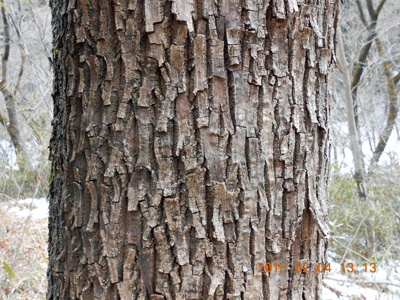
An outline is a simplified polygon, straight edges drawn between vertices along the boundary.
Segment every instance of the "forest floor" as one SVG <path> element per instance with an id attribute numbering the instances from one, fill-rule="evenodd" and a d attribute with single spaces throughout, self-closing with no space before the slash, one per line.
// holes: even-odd
<path id="1" fill-rule="evenodd" d="M 45 199 L 27 199 L 20 201 L 2 197 L 0 200 L 0 300 L 13 299 L 17 300 L 24 299 L 45 299 L 47 286 L 46 272 L 48 263 L 47 256 L 47 251 L 48 229 L 47 224 L 48 220 L 47 203 Z"/>
<path id="2" fill-rule="evenodd" d="M 17 299 L 45 299 L 47 284 L 46 277 L 47 263 L 47 248 L 48 230 L 47 226 L 48 216 L 47 203 L 45 199 L 27 199 L 19 201 L 2 197 L 0 201 L 0 300 Z M 365 273 L 362 266 L 356 269 L 352 274 L 345 275 L 341 272 L 340 257 L 329 251 L 329 260 L 332 272 L 325 272 L 325 278 L 323 284 L 323 294 L 325 300 L 342 300 L 346 299 L 355 300 L 391 300 L 400 299 L 400 261 L 378 264 L 376 273 Z"/>

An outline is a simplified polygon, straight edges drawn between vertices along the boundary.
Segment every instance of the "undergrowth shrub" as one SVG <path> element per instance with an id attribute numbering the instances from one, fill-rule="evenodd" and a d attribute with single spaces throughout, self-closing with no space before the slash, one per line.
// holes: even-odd
<path id="1" fill-rule="evenodd" d="M 0 174 L 0 192 L 3 197 L 10 197 L 16 199 L 31 197 L 33 198 L 46 197 L 48 192 L 48 181 L 50 169 L 50 164 L 48 161 L 48 149 L 32 149 L 27 152 L 26 159 L 17 161 L 10 158 L 10 155 L 6 155 L 6 151 L 4 147 L 0 147 Z"/>
<path id="2" fill-rule="evenodd" d="M 356 183 L 351 174 L 341 174 L 337 166 L 332 164 L 329 192 L 330 204 L 334 206 L 330 212 L 331 246 L 336 253 L 348 260 L 362 260 L 366 258 L 375 261 L 387 259 L 399 258 L 400 248 L 400 185 L 399 180 L 400 170 L 399 165 L 393 165 L 376 168 L 369 176 L 366 183 L 367 187 L 367 201 L 359 200 Z"/>

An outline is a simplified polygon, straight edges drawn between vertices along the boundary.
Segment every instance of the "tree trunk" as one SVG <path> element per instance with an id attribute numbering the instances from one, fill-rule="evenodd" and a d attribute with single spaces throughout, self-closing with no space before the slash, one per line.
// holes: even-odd
<path id="1" fill-rule="evenodd" d="M 329 121 L 330 71 L 333 55 L 337 3 L 323 2 L 319 4 L 300 1 L 224 0 L 217 3 L 213 0 L 154 0 L 74 1 L 53 1 L 54 59 L 55 81 L 53 98 L 55 107 L 51 145 L 52 177 L 50 192 L 48 299 L 320 299 L 323 273 L 317 270 L 318 263 L 326 264 L 328 225 L 327 185 L 329 166 L 328 125 Z M 261 264 L 272 263 L 271 273 L 260 272 Z M 305 272 L 295 272 L 296 262 L 309 267 Z"/>
<path id="2" fill-rule="evenodd" d="M 18 164 L 21 171 L 23 170 L 26 164 L 25 152 L 24 147 L 23 139 L 20 132 L 20 123 L 18 122 L 17 111 L 15 103 L 14 95 L 9 90 L 7 86 L 8 85 L 7 78 L 8 66 L 10 50 L 10 29 L 4 5 L 4 2 L 1 8 L 1 12 L 3 21 L 4 31 L 4 52 L 2 55 L 2 78 L 0 84 L 0 90 L 4 98 L 5 103 L 7 108 L 8 118 L 0 112 L 0 123 L 6 128 L 9 135 L 14 146 L 16 154 L 19 159 Z"/>
<path id="3" fill-rule="evenodd" d="M 346 106 L 346 110 L 347 120 L 349 131 L 350 148 L 352 153 L 354 166 L 355 169 L 354 178 L 356 182 L 359 196 L 359 199 L 366 200 L 365 172 L 364 167 L 363 154 L 359 136 L 359 131 L 357 128 L 355 118 L 354 105 L 350 80 L 350 74 L 347 63 L 344 50 L 342 35 L 340 27 L 337 28 L 338 38 L 338 48 L 337 46 L 338 61 L 343 78 L 344 90 L 344 99 Z"/>

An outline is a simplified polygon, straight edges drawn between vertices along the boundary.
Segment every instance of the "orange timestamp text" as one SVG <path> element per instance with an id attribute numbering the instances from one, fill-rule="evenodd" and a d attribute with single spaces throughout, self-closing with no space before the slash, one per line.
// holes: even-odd
<path id="1" fill-rule="evenodd" d="M 280 272 L 284 273 L 285 272 L 310 273 L 309 272 L 315 273 L 315 268 L 311 271 L 309 264 L 306 262 L 302 263 L 298 262 L 298 263 L 294 264 L 294 268 L 287 268 L 286 263 L 259 263 L 258 265 L 259 267 L 258 272 L 263 273 Z M 373 273 L 376 272 L 376 264 L 374 263 L 367 264 L 367 263 L 362 264 L 363 268 L 361 269 L 359 264 L 347 263 L 341 263 L 341 271 L 350 273 L 355 272 L 357 273 L 361 271 Z M 331 272 L 332 270 L 330 263 L 325 264 L 323 263 L 318 263 L 317 265 L 316 272 L 322 273 L 325 272 Z"/>
<path id="2" fill-rule="evenodd" d="M 358 273 L 361 271 L 357 270 L 360 266 L 359 264 L 347 263 L 348 264 L 342 263 L 341 266 L 341 271 L 344 272 L 352 273 L 353 272 Z M 372 273 L 376 272 L 376 264 L 374 263 L 370 263 L 369 265 L 366 263 L 365 263 L 361 265 L 365 267 L 364 268 L 360 269 L 366 273 L 368 272 Z M 356 265 L 356 270 L 355 268 Z M 346 267 L 347 265 L 347 269 Z"/>
<path id="3" fill-rule="evenodd" d="M 275 263 L 258 263 L 259 268 L 258 272 L 263 273 L 277 272 L 281 272 L 283 273 L 288 271 L 291 272 L 291 269 L 286 268 L 286 263 L 279 263 L 281 264 Z M 299 262 L 294 265 L 294 270 L 292 271 L 299 273 L 304 273 L 313 272 L 315 271 L 310 271 L 309 264 L 305 262 L 306 263 L 301 263 Z M 331 268 L 330 263 L 325 264 L 323 263 L 318 263 L 317 268 L 317 272 L 321 273 L 326 271 L 331 272 Z"/>

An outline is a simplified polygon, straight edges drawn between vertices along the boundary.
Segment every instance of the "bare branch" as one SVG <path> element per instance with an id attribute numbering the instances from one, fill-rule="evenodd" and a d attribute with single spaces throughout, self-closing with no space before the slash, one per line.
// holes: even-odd
<path id="1" fill-rule="evenodd" d="M 2 6 L 1 9 L 3 19 L 4 27 L 4 34 L 5 38 L 4 43 L 5 48 L 4 53 L 2 57 L 2 79 L 0 85 L 0 89 L 5 88 L 7 83 L 7 65 L 9 56 L 10 42 L 10 37 L 9 26 L 6 15 L 4 6 Z"/>
<path id="2" fill-rule="evenodd" d="M 400 71 L 393 79 L 395 84 L 397 84 L 399 82 L 400 78 Z"/>
<path id="3" fill-rule="evenodd" d="M 360 0 L 356 0 L 356 3 L 360 14 L 360 18 L 365 27 L 368 27 L 368 24 L 360 2 Z"/>
<path id="4" fill-rule="evenodd" d="M 1 113 L 1 110 L 0 113 L 0 123 L 5 127 L 6 127 L 9 121 L 8 120 L 6 116 Z"/>
<path id="5" fill-rule="evenodd" d="M 341 71 L 343 75 L 343 81 L 345 89 L 345 93 L 344 97 L 346 105 L 347 120 L 349 129 L 350 144 L 350 148 L 352 152 L 353 156 L 353 160 L 355 168 L 355 173 L 354 177 L 356 181 L 360 199 L 366 199 L 366 194 L 364 174 L 364 166 L 362 149 L 359 143 L 359 138 L 355 120 L 353 99 L 350 86 L 350 73 L 347 64 L 344 52 L 342 35 L 340 27 L 337 29 L 338 37 L 338 43 L 337 47 L 338 59 Z"/>
<path id="6" fill-rule="evenodd" d="M 390 136 L 397 118 L 399 108 L 397 102 L 397 91 L 395 87 L 395 83 L 394 79 L 391 74 L 390 67 L 388 61 L 384 57 L 384 53 L 382 45 L 379 38 L 376 38 L 375 40 L 380 56 L 382 57 L 385 76 L 386 76 L 388 85 L 389 105 L 389 109 L 386 126 L 382 132 L 379 137 L 379 142 L 374 152 L 373 156 L 371 160 L 371 166 L 378 162 L 387 144 L 387 142 Z"/>
<path id="7" fill-rule="evenodd" d="M 372 285 L 370 284 L 377 285 L 389 285 L 397 287 L 400 287 L 400 284 L 389 281 L 375 281 L 360 279 L 349 279 L 351 278 L 344 279 L 340 279 L 332 277 L 329 277 L 325 279 L 328 280 L 332 280 L 340 282 L 344 282 L 348 283 L 350 281 L 356 284 L 361 285 L 359 284 Z"/>
<path id="8" fill-rule="evenodd" d="M 365 63 L 371 47 L 373 40 L 377 37 L 376 31 L 377 21 L 380 10 L 384 4 L 386 0 L 382 0 L 380 4 L 381 6 L 379 10 L 377 11 L 374 10 L 372 0 L 366 0 L 368 10 L 371 20 L 370 24 L 367 25 L 368 35 L 366 43 L 361 49 L 357 64 L 355 70 L 353 74 L 353 78 L 351 86 L 352 93 L 354 105 L 355 118 L 357 130 L 359 133 L 358 111 L 358 107 L 357 92 L 358 86 L 365 67 Z M 366 19 L 360 4 L 358 0 L 356 5 L 359 5 L 360 13 L 360 17 L 363 23 L 366 22 Z M 358 142 L 361 143 L 361 141 Z"/>
<path id="9" fill-rule="evenodd" d="M 369 35 L 368 35 L 366 43 L 362 48 L 359 55 L 357 64 L 354 72 L 352 81 L 351 86 L 352 90 L 357 86 L 361 78 L 361 76 L 364 70 L 364 66 L 370 49 L 374 38 L 377 35 L 371 31 Z"/>
<path id="10" fill-rule="evenodd" d="M 21 63 L 20 70 L 18 76 L 17 82 L 14 88 L 14 92 L 13 95 L 15 96 L 17 91 L 18 91 L 20 83 L 23 73 L 24 69 L 25 59 L 24 51 L 22 47 L 20 47 L 21 55 Z"/>
<path id="11" fill-rule="evenodd" d="M 366 0 L 367 6 L 368 11 L 371 18 L 372 22 L 376 22 L 377 18 L 377 15 L 373 7 L 373 5 L 372 0 Z"/>
<path id="12" fill-rule="evenodd" d="M 14 102 L 14 99 L 11 93 L 5 88 L 3 88 L 2 91 L 3 94 L 5 99 L 7 110 L 9 117 L 9 121 L 6 126 L 8 132 L 11 138 L 13 144 L 15 148 L 17 155 L 18 156 L 22 155 L 24 152 L 23 144 L 18 125 L 16 110 Z"/>
<path id="13" fill-rule="evenodd" d="M 20 83 L 24 70 L 25 59 L 24 48 L 22 42 L 21 32 L 20 31 L 18 27 L 15 23 L 12 17 L 11 18 L 10 18 L 13 25 L 18 37 L 20 50 L 21 54 L 21 63 L 20 70 L 18 75 L 17 82 L 14 88 L 14 92 L 13 95 L 15 96 L 17 91 L 18 91 Z"/>
<path id="14" fill-rule="evenodd" d="M 378 6 L 376 11 L 376 15 L 378 16 L 382 8 L 386 1 L 387 0 L 381 0 Z"/>
<path id="15" fill-rule="evenodd" d="M 376 34 L 375 32 L 376 22 L 372 22 L 368 27 L 368 31 L 369 30 L 367 39 L 366 43 L 362 48 L 359 55 L 355 69 L 353 73 L 353 77 L 351 83 L 351 90 L 352 94 L 354 111 L 356 126 L 357 132 L 360 137 L 359 123 L 358 118 L 358 107 L 359 107 L 357 94 L 358 90 L 358 85 L 361 79 L 366 64 L 365 63 L 369 53 L 374 38 L 375 38 Z M 362 141 L 359 140 L 360 146 Z"/>
<path id="16" fill-rule="evenodd" d="M 7 131 L 10 136 L 16 152 L 17 156 L 22 157 L 24 153 L 24 149 L 22 139 L 19 128 L 16 109 L 13 96 L 7 88 L 7 66 L 9 57 L 10 43 L 10 31 L 6 13 L 4 5 L 1 8 L 2 18 L 3 16 L 5 42 L 4 47 L 4 53 L 2 56 L 2 79 L 0 83 L 0 89 L 4 97 L 8 114 L 9 120 L 6 124 Z"/>

